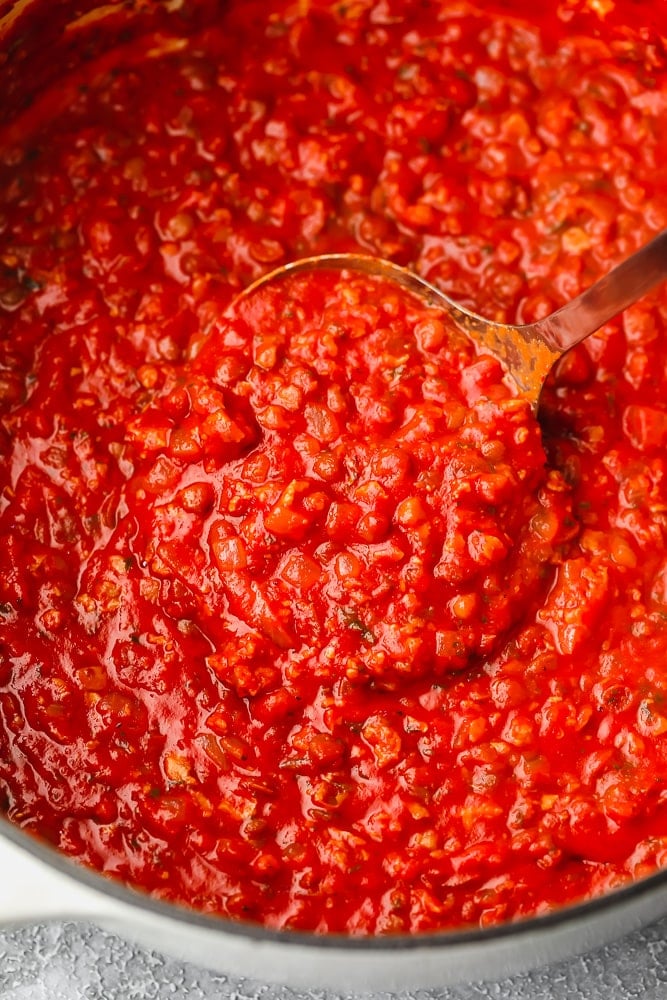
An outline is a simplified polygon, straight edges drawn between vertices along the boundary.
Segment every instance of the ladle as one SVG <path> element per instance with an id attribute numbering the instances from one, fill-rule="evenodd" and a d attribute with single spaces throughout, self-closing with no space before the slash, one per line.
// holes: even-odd
<path id="1" fill-rule="evenodd" d="M 443 309 L 481 350 L 496 357 L 536 413 L 544 383 L 552 367 L 564 353 L 593 333 L 667 277 L 667 228 L 582 293 L 550 315 L 531 324 L 515 325 L 490 321 L 458 304 L 434 286 L 410 270 L 383 259 L 351 253 L 328 254 L 300 259 L 271 271 L 247 287 L 235 300 L 235 304 L 247 299 L 260 289 L 299 272 L 322 269 L 354 270 L 396 282 L 426 302 L 427 306 Z"/>

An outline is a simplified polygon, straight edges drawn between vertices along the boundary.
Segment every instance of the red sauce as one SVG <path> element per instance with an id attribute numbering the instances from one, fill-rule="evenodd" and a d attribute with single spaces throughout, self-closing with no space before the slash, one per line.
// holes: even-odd
<path id="1" fill-rule="evenodd" d="M 125 33 L 78 28 L 90 59 L 55 82 L 37 65 L 34 101 L 0 135 L 0 803 L 10 819 L 93 867 L 167 899 L 272 926 L 364 934 L 495 923 L 541 912 L 643 876 L 666 862 L 667 523 L 665 291 L 649 296 L 562 361 L 545 395 L 541 435 L 524 401 L 513 397 L 497 367 L 422 305 L 366 278 L 328 273 L 290 279 L 257 305 L 227 308 L 238 290 L 277 264 L 306 254 L 351 248 L 409 263 L 446 292 L 494 319 L 528 321 L 546 315 L 667 224 L 667 55 L 652 4 L 573 3 L 529 21 L 523 4 L 494 7 L 384 0 L 343 4 L 232 3 L 202 7 L 196 19 L 160 10 Z M 12 49 L 17 67 L 31 66 L 18 29 Z"/>

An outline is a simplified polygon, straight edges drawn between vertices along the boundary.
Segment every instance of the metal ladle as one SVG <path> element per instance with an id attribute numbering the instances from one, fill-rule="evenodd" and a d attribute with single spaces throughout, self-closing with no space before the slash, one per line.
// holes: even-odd
<path id="1" fill-rule="evenodd" d="M 550 315 L 531 324 L 516 325 L 493 322 L 474 313 L 454 301 L 427 281 L 405 268 L 383 259 L 351 253 L 329 254 L 303 258 L 273 270 L 248 286 L 234 301 L 233 306 L 244 301 L 264 287 L 300 272 L 327 269 L 358 271 L 397 283 L 424 301 L 429 307 L 443 309 L 480 349 L 497 359 L 536 414 L 543 385 L 551 369 L 562 355 L 667 278 L 667 228 L 582 293 Z"/>

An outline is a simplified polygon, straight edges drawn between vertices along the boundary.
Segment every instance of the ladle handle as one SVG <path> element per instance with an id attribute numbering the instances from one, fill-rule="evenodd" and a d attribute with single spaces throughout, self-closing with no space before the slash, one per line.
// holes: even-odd
<path id="1" fill-rule="evenodd" d="M 611 319 L 636 301 L 667 277 L 667 228 L 651 241 L 614 268 L 584 292 L 542 321 L 533 324 L 533 330 L 541 336 L 549 346 L 564 352 L 597 330 Z"/>

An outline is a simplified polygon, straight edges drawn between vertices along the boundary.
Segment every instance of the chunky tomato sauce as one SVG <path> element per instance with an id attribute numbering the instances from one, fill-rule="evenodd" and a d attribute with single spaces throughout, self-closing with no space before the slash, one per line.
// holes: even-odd
<path id="1" fill-rule="evenodd" d="M 6 91 L 16 100 L 0 134 L 0 804 L 9 819 L 111 877 L 202 910 L 285 928 L 366 935 L 498 923 L 607 891 L 667 864 L 667 367 L 665 291 L 654 292 L 561 361 L 546 391 L 538 425 L 498 369 L 433 309 L 381 282 L 349 271 L 297 275 L 252 300 L 229 305 L 241 289 L 277 265 L 307 254 L 351 249 L 410 265 L 447 293 L 493 319 L 527 322 L 549 313 L 667 225 L 667 17 L 653 3 L 568 2 L 537 16 L 527 5 L 357 0 L 346 3 L 230 2 L 146 7 L 127 28 L 87 19 L 66 33 L 60 74 L 25 47 L 30 27 L 55 46 L 46 20 L 18 22 L 7 48 Z"/>

